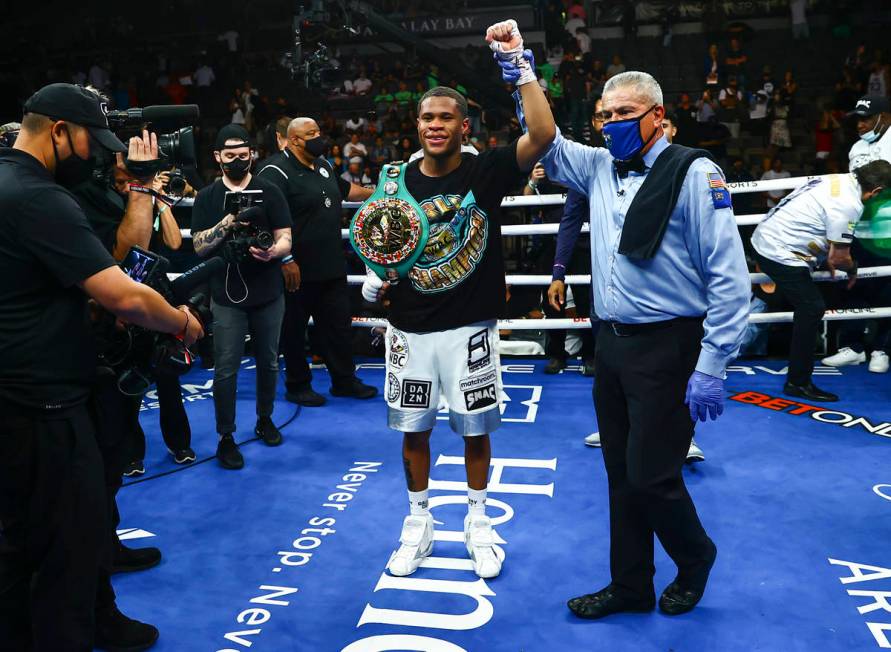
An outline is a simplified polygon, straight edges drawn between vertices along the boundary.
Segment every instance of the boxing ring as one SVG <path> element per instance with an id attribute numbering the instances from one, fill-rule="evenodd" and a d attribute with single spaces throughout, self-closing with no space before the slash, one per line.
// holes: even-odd
<path id="1" fill-rule="evenodd" d="M 362 652 L 409 650 L 440 652 L 586 652 L 596 649 L 636 652 L 675 650 L 843 652 L 891 648 L 891 615 L 882 601 L 891 594 L 891 553 L 888 546 L 891 503 L 889 375 L 869 373 L 864 365 L 843 368 L 815 367 L 816 384 L 841 396 L 839 403 L 811 405 L 782 396 L 785 360 L 739 359 L 727 369 L 725 413 L 719 420 L 697 425 L 696 437 L 707 459 L 683 471 L 705 527 L 718 546 L 718 558 L 702 603 L 691 613 L 674 619 L 658 613 L 616 615 L 600 622 L 578 621 L 566 610 L 565 599 L 604 587 L 609 579 L 607 482 L 600 451 L 583 445 L 584 436 L 598 429 L 591 399 L 591 381 L 574 365 L 555 375 L 544 375 L 544 359 L 503 358 L 502 427 L 493 434 L 488 509 L 507 557 L 500 577 L 481 581 L 470 568 L 460 535 L 466 499 L 462 440 L 450 433 L 444 412 L 431 440 L 430 506 L 438 525 L 433 555 L 412 577 L 394 578 L 384 571 L 407 510 L 399 434 L 387 429 L 383 395 L 366 402 L 330 396 L 325 367 L 313 367 L 315 389 L 329 398 L 326 407 L 300 409 L 285 401 L 281 382 L 273 418 L 283 431 L 284 445 L 269 449 L 253 438 L 255 383 L 252 358 L 244 358 L 239 376 L 236 434 L 247 462 L 243 471 L 225 471 L 214 462 L 213 371 L 195 368 L 181 381 L 199 463 L 176 467 L 162 444 L 156 394 L 147 394 L 140 419 L 147 436 L 146 476 L 120 491 L 121 525 L 128 546 L 159 545 L 165 560 L 155 570 L 114 576 L 123 611 L 160 627 L 159 651 Z M 504 320 L 505 329 L 586 328 L 588 320 Z M 385 365 L 380 358 L 357 359 L 357 376 L 383 391 Z M 656 592 L 673 579 L 674 566 L 656 545 Z M 555 233 L 557 225 L 503 226 L 508 236 Z M 887 317 L 890 307 L 866 314 L 827 312 L 829 320 Z M 508 283 L 547 286 L 550 277 L 509 275 Z M 558 197 L 508 198 L 512 205 L 563 201 Z M 860 278 L 889 276 L 891 266 L 860 270 Z M 752 315 L 753 320 L 787 321 L 786 314 Z M 383 325 L 381 320 L 355 320 L 355 326 Z"/>

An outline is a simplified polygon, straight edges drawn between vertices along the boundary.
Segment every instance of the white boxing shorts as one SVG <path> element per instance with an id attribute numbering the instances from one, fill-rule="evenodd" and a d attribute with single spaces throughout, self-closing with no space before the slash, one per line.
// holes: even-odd
<path id="1" fill-rule="evenodd" d="M 497 321 L 491 320 L 449 330 L 426 333 L 410 333 L 388 326 L 386 338 L 386 372 L 385 395 L 388 407 L 388 426 L 402 432 L 421 432 L 434 428 L 441 397 L 448 403 L 450 428 L 461 436 L 476 436 L 490 433 L 501 425 L 500 410 L 502 389 L 498 351 Z"/>

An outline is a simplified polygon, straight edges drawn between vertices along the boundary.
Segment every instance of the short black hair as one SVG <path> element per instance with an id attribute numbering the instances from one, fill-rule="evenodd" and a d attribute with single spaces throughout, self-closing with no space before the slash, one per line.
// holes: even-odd
<path id="1" fill-rule="evenodd" d="M 891 189 L 891 163 L 884 160 L 875 160 L 854 170 L 853 172 L 863 192 L 869 192 L 877 188 Z"/>
<path id="2" fill-rule="evenodd" d="M 467 117 L 468 113 L 468 106 L 466 98 L 456 90 L 452 88 L 443 86 L 437 86 L 427 91 L 419 100 L 417 106 L 417 113 L 420 117 L 421 111 L 421 107 L 424 101 L 431 97 L 447 97 L 453 99 L 457 105 L 462 119 Z"/>
<path id="3" fill-rule="evenodd" d="M 674 127 L 678 127 L 677 115 L 672 112 L 666 112 L 663 119 L 668 120 Z"/>

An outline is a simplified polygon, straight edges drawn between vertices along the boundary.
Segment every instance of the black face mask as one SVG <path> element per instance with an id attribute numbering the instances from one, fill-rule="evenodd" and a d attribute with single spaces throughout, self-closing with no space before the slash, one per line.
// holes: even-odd
<path id="1" fill-rule="evenodd" d="M 221 168 L 226 176 L 233 181 L 240 181 L 245 178 L 251 166 L 252 162 L 250 159 L 244 160 L 236 158 L 227 163 L 222 163 Z"/>
<path id="2" fill-rule="evenodd" d="M 66 188 L 71 189 L 85 182 L 91 178 L 94 166 L 94 161 L 92 157 L 82 158 L 75 152 L 67 125 L 66 124 L 65 129 L 71 151 L 71 155 L 65 159 L 60 159 L 54 139 L 52 142 L 56 161 L 55 176 L 56 182 Z"/>
<path id="3" fill-rule="evenodd" d="M 309 154 L 315 158 L 321 156 L 327 152 L 328 147 L 328 143 L 327 139 L 321 136 L 312 139 L 304 140 L 304 147 Z"/>

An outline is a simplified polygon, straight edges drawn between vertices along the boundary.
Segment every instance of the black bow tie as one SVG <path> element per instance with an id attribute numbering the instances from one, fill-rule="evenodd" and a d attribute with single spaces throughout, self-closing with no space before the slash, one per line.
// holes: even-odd
<path id="1" fill-rule="evenodd" d="M 627 161 L 623 161 L 616 159 L 614 159 L 613 163 L 616 169 L 618 176 L 623 179 L 627 177 L 630 170 L 640 174 L 644 174 L 647 168 L 642 158 L 637 156 Z"/>

